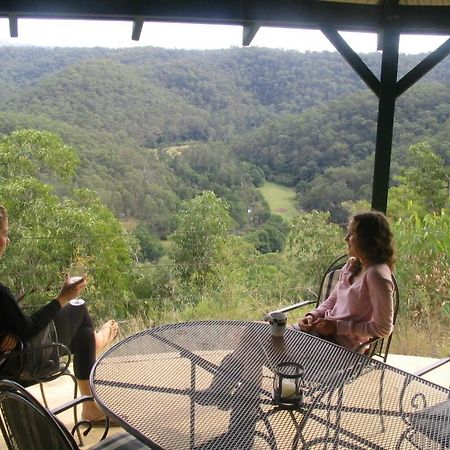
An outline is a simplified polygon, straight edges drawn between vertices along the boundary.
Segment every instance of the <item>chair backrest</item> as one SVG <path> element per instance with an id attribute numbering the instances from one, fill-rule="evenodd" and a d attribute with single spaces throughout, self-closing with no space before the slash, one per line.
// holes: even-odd
<path id="1" fill-rule="evenodd" d="M 51 381 L 66 373 L 71 361 L 71 354 L 68 348 L 62 344 L 55 343 L 27 348 L 9 353 L 3 357 L 3 361 L 0 367 L 0 378 L 15 380 L 25 387 L 40 383 Z M 49 352 L 52 356 L 46 356 Z"/>
<path id="2" fill-rule="evenodd" d="M 0 425 L 2 433 L 9 450 L 50 450 L 54 449 L 63 450 L 77 450 L 78 446 L 73 438 L 63 425 L 28 392 L 21 386 L 15 382 L 10 380 L 2 380 L 0 383 Z"/>
<path id="3" fill-rule="evenodd" d="M 370 346 L 367 351 L 367 355 L 371 357 L 375 356 L 379 358 L 384 362 L 386 362 L 388 356 L 398 314 L 400 301 L 400 297 L 398 283 L 396 278 L 394 274 L 392 274 L 392 279 L 394 287 L 393 294 L 393 322 L 394 328 L 390 335 L 384 338 L 376 340 Z"/>
<path id="4" fill-rule="evenodd" d="M 316 307 L 317 306 L 329 297 L 339 278 L 340 272 L 342 268 L 348 260 L 348 255 L 342 255 L 334 260 L 328 267 L 325 271 L 320 284 Z"/>
<path id="5" fill-rule="evenodd" d="M 327 268 L 322 279 L 319 289 L 316 306 L 323 302 L 329 296 L 337 282 L 342 268 L 347 261 L 348 257 L 347 255 L 342 255 L 334 260 Z M 389 336 L 370 342 L 365 351 L 366 356 L 374 357 L 375 356 L 381 358 L 385 363 L 389 352 L 393 332 Z M 394 287 L 393 294 L 393 324 L 395 325 L 398 313 L 400 300 L 398 283 L 394 274 L 392 274 L 392 279 Z"/>
<path id="6" fill-rule="evenodd" d="M 66 373 L 71 361 L 71 352 L 65 345 L 58 343 L 56 329 L 52 320 L 47 327 L 40 333 L 28 341 L 22 343 L 22 349 L 11 352 L 3 356 L 0 368 L 0 379 L 10 379 L 18 382 L 25 387 L 35 384 L 53 380 Z"/>

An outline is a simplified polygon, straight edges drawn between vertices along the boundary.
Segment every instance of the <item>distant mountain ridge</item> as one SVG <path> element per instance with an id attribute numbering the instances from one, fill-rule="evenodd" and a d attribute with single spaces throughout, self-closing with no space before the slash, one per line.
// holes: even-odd
<path id="1" fill-rule="evenodd" d="M 233 171 L 241 171 L 247 183 L 246 171 L 256 174 L 252 167 L 260 167 L 266 177 L 303 190 L 329 167 L 350 166 L 365 160 L 373 151 L 377 104 L 374 96 L 338 53 L 311 53 L 253 48 L 206 51 L 169 50 L 157 48 L 110 49 L 24 48 L 0 47 L 0 99 L 2 106 L 0 114 L 0 133 L 26 127 L 51 130 L 80 151 L 81 163 L 77 183 L 97 190 L 104 201 L 121 217 L 133 216 L 151 222 L 152 209 L 163 203 L 171 211 L 186 191 L 194 193 L 199 189 L 213 186 L 212 174 L 201 174 L 207 165 L 199 164 L 192 174 L 193 154 L 179 157 L 185 161 L 175 163 L 154 150 L 181 144 L 205 143 L 224 142 L 216 148 L 249 162 L 251 166 L 234 167 Z M 399 99 L 394 142 L 394 158 L 401 159 L 400 150 L 424 137 L 434 139 L 442 155 L 446 154 L 443 141 L 448 130 L 450 58 L 447 58 L 414 87 Z M 425 55 L 400 55 L 400 77 L 422 59 Z M 378 73 L 380 54 L 361 55 L 374 72 Z M 215 182 L 215 191 L 224 190 Z"/>
<path id="2" fill-rule="evenodd" d="M 147 48 L 114 50 L 108 49 L 72 49 L 0 48 L 2 66 L 0 70 L 3 110 L 25 113 L 40 114 L 87 128 L 115 130 L 135 139 L 138 145 L 148 146 L 192 139 L 228 138 L 231 134 L 259 125 L 275 114 L 298 113 L 363 88 L 363 83 L 337 53 L 302 53 L 263 49 L 234 49 L 218 51 L 190 51 Z M 366 55 L 370 65 L 377 67 L 379 54 Z"/>

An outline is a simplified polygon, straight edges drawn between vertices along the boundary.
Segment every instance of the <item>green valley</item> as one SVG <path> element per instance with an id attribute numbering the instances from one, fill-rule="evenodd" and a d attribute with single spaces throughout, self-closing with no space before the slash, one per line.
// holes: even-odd
<path id="1" fill-rule="evenodd" d="M 89 268 L 89 284 L 86 293 L 90 309 L 97 321 L 110 316 L 126 320 L 130 327 L 198 318 L 245 318 L 259 320 L 263 312 L 305 297 L 313 299 L 319 278 L 328 263 L 346 250 L 341 225 L 352 212 L 370 207 L 377 101 L 339 54 L 331 52 L 299 52 L 253 48 L 206 51 L 169 50 L 156 48 L 102 49 L 0 47 L 0 204 L 5 204 L 11 213 L 11 244 L 0 268 L 0 278 L 32 308 L 41 304 L 58 288 L 60 280 L 72 260 L 81 259 Z M 449 353 L 450 297 L 450 223 L 448 182 L 450 175 L 450 59 L 445 60 L 399 98 L 396 107 L 388 211 L 398 248 L 396 271 L 401 288 L 400 326 L 394 344 L 398 351 L 427 355 Z M 400 78 L 426 55 L 400 55 Z M 378 53 L 363 55 L 364 62 L 376 72 L 380 62 Z M 410 336 L 424 337 L 412 347 Z M 429 340 L 432 326 L 439 338 Z"/>

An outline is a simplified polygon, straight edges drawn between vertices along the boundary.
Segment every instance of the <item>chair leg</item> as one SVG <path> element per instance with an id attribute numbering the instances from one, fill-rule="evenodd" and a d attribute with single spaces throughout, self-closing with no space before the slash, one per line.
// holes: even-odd
<path id="1" fill-rule="evenodd" d="M 74 383 L 74 390 L 73 399 L 76 399 L 78 394 L 78 386 L 77 381 L 75 377 L 71 372 L 65 372 L 61 375 L 66 375 L 70 377 Z M 49 409 L 49 406 L 46 397 L 44 389 L 44 383 L 39 383 L 41 395 L 46 409 Z M 82 434 L 78 426 L 76 430 L 78 441 L 80 447 L 84 445 Z M 76 425 L 78 422 L 78 416 L 77 405 L 75 405 L 73 409 L 74 424 Z"/>
<path id="2" fill-rule="evenodd" d="M 42 383 L 39 383 L 41 395 L 42 399 L 46 409 L 49 409 L 48 403 L 45 394 L 44 387 L 44 383 L 40 382 Z"/>
<path id="3" fill-rule="evenodd" d="M 72 373 L 66 371 L 65 375 L 69 376 L 72 380 L 74 383 L 74 391 L 73 398 L 76 399 L 78 395 L 78 386 L 77 381 L 75 377 Z M 83 442 L 82 434 L 79 427 L 76 427 L 76 431 L 78 442 L 80 447 L 84 445 L 84 440 Z M 73 414 L 75 427 L 78 422 L 78 405 L 75 405 L 73 409 Z"/>

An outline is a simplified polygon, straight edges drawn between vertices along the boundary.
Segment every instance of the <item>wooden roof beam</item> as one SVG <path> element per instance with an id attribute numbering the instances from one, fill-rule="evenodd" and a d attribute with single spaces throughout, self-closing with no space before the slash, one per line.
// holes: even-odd
<path id="1" fill-rule="evenodd" d="M 378 97 L 379 95 L 380 87 L 380 83 L 378 79 L 362 60 L 347 43 L 339 34 L 336 30 L 328 26 L 322 26 L 321 31 L 334 46 L 336 49 L 350 65 L 366 84 Z"/>
<path id="2" fill-rule="evenodd" d="M 242 45 L 245 46 L 249 46 L 260 28 L 260 25 L 255 23 L 250 23 L 243 26 L 243 36 Z"/>
<path id="3" fill-rule="evenodd" d="M 433 52 L 426 57 L 418 64 L 400 79 L 397 83 L 396 95 L 397 97 L 404 93 L 408 89 L 433 68 L 438 64 L 446 57 L 450 54 L 450 38 L 439 47 Z"/>
<path id="4" fill-rule="evenodd" d="M 132 40 L 137 41 L 139 41 L 143 26 L 144 22 L 144 19 L 141 17 L 136 17 L 133 22 L 132 35 Z"/>
<path id="5" fill-rule="evenodd" d="M 263 26 L 319 29 L 321 24 L 327 24 L 341 31 L 377 32 L 385 28 L 384 16 L 385 10 L 384 5 L 303 0 L 280 0 L 276 2 L 269 0 L 216 0 L 212 2 L 185 0 L 154 0 L 150 2 L 144 2 L 140 0 L 68 0 L 64 1 L 52 0 L 41 1 L 35 0 L 1 0 L 0 5 L 0 16 L 8 17 L 11 13 L 21 17 L 44 18 L 127 20 L 133 20 L 137 17 L 155 21 L 240 25 L 245 26 L 249 20 L 257 22 Z M 390 5 L 390 11 L 394 17 L 402 34 L 407 33 L 423 34 L 425 33 L 450 35 L 450 6 L 432 6 Z"/>
<path id="6" fill-rule="evenodd" d="M 18 37 L 18 19 L 16 14 L 10 14 L 8 17 L 9 21 L 10 37 L 14 38 Z"/>
<path id="7" fill-rule="evenodd" d="M 395 27 L 390 27 L 385 30 L 381 65 L 380 84 L 377 126 L 376 143 L 374 163 L 374 170 L 372 192 L 372 200 L 371 204 L 373 209 L 386 213 L 387 207 L 389 184 L 392 144 L 393 128 L 395 109 L 398 66 L 399 52 L 398 54 L 400 34 Z"/>

